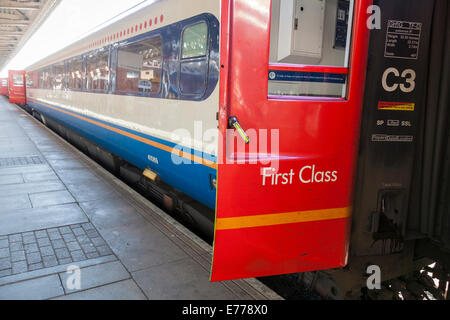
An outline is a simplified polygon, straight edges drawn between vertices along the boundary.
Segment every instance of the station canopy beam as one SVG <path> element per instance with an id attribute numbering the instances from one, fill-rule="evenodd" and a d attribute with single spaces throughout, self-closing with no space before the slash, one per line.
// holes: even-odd
<path id="1" fill-rule="evenodd" d="M 0 70 L 2 70 L 11 59 L 16 55 L 29 39 L 37 30 L 61 1 L 62 0 L 0 0 Z"/>

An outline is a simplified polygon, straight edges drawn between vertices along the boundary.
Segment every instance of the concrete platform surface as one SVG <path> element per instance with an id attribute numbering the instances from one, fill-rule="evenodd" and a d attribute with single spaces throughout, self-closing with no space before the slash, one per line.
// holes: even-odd
<path id="1" fill-rule="evenodd" d="M 212 251 L 211 247 L 148 201 L 15 105 L 10 105 L 4 97 L 0 97 L 0 300 L 38 300 L 43 299 L 72 300 L 139 300 L 143 299 L 244 300 L 281 299 L 278 295 L 254 279 L 214 283 L 208 282 Z"/>

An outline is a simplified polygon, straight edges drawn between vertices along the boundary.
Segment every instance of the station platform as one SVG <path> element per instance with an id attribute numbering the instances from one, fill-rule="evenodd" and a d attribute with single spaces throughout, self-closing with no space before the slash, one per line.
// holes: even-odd
<path id="1" fill-rule="evenodd" d="M 212 248 L 165 213 L 18 107 L 9 103 L 5 97 L 0 97 L 0 300 L 44 300 L 48 299 L 75 300 L 144 300 L 277 300 L 282 298 L 255 279 L 251 279 L 216 283 L 209 282 L 209 276 Z M 74 266 L 80 270 L 80 286 L 73 286 L 70 270 Z"/>

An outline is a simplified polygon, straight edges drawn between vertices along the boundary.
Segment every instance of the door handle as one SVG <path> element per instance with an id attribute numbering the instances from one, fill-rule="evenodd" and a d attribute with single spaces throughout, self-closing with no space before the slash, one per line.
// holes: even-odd
<path id="1" fill-rule="evenodd" d="M 237 118 L 238 117 L 233 116 L 231 117 L 230 117 L 228 121 L 228 125 L 229 129 L 235 129 L 239 134 L 245 142 L 247 144 L 251 143 L 250 142 L 249 137 L 241 126 Z"/>

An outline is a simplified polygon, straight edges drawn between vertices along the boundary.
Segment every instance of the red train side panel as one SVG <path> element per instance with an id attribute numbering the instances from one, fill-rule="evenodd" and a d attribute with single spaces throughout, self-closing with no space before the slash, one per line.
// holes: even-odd
<path id="1" fill-rule="evenodd" d="M 221 138 L 219 152 L 217 205 L 214 253 L 211 281 L 218 281 L 337 268 L 347 264 L 355 169 L 361 116 L 369 32 L 366 26 L 366 12 L 369 0 L 355 0 L 355 15 L 350 62 L 347 98 L 283 97 L 268 96 L 271 2 L 266 0 L 223 0 L 222 19 L 220 125 Z M 229 147 L 235 138 L 229 133 L 233 119 L 237 119 L 244 130 L 253 129 L 266 129 L 270 132 L 279 132 L 279 156 L 262 150 L 258 142 L 263 136 L 251 138 L 244 152 Z M 259 164 L 250 164 L 251 160 L 255 160 L 255 154 Z M 269 162 L 278 159 L 277 167 Z M 266 165 L 261 160 L 269 161 Z M 323 179 L 328 174 L 329 179 Z"/>
<path id="2" fill-rule="evenodd" d="M 21 104 L 26 104 L 26 86 L 25 71 L 9 70 L 9 95 L 10 103 Z"/>
<path id="3" fill-rule="evenodd" d="M 4 96 L 8 95 L 8 78 L 0 78 L 0 95 L 4 95 Z"/>

